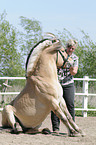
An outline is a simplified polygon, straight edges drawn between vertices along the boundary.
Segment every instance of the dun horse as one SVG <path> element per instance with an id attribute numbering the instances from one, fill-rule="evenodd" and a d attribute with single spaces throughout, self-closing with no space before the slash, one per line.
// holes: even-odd
<path id="1" fill-rule="evenodd" d="M 69 135 L 72 136 L 84 135 L 81 129 L 76 125 L 68 111 L 64 100 L 62 96 L 63 91 L 61 86 L 58 80 L 57 71 L 57 66 L 65 65 L 64 64 L 65 60 L 66 61 L 72 65 L 72 61 L 70 57 L 69 59 L 64 51 L 65 56 L 61 55 L 62 51 L 61 51 L 63 47 L 62 46 L 59 40 L 55 37 L 51 38 L 46 39 L 48 38 L 42 40 L 33 47 L 30 52 L 27 58 L 26 67 L 26 83 L 25 87 L 21 92 L 9 105 L 5 106 L 5 107 L 2 112 L 2 126 L 9 126 L 13 129 L 14 133 L 18 132 L 17 123 L 18 121 L 22 128 L 23 132 L 28 133 L 44 132 L 44 129 L 39 129 L 40 125 L 51 111 L 51 110 L 60 118 L 63 123 L 67 127 Z M 59 55 L 59 60 L 57 57 L 57 51 Z"/>

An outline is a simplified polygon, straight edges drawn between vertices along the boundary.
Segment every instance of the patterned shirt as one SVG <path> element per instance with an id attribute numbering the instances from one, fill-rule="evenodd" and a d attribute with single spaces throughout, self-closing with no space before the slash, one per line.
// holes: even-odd
<path id="1" fill-rule="evenodd" d="M 70 68 L 70 64 L 68 62 L 66 65 L 66 68 L 59 68 L 57 69 L 58 73 L 58 75 L 59 81 L 62 86 L 67 85 L 74 82 L 73 78 L 73 74 L 72 76 L 69 69 Z M 70 56 L 73 60 L 74 61 L 73 66 L 73 67 L 77 66 L 78 68 L 78 58 L 73 52 L 71 56 Z"/>

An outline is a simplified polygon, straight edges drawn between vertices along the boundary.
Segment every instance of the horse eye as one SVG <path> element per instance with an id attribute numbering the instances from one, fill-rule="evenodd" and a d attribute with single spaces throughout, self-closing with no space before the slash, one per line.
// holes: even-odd
<path id="1" fill-rule="evenodd" d="M 52 43 L 55 43 L 56 41 L 57 40 L 52 40 Z"/>

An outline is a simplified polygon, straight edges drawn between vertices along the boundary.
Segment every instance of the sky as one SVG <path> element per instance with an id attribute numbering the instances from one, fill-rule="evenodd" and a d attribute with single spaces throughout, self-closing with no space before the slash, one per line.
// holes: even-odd
<path id="1" fill-rule="evenodd" d="M 35 18 L 36 20 L 40 21 L 43 31 L 44 32 L 50 32 L 55 34 L 56 32 L 56 30 L 62 32 L 65 27 L 68 31 L 69 31 L 78 39 L 82 37 L 81 29 L 82 31 L 83 29 L 85 33 L 88 34 L 93 41 L 96 42 L 96 0 L 53 0 L 0 0 L 0 13 L 1 15 L 4 11 L 5 10 L 7 14 L 7 17 L 6 17 L 10 24 L 11 24 L 17 28 L 18 29 L 20 29 L 19 22 L 20 24 L 20 16 L 23 16 L 27 18 L 31 19 Z"/>

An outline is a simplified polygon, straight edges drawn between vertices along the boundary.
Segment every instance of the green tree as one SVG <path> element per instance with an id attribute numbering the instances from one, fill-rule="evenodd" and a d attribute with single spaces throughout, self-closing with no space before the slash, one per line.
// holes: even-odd
<path id="1" fill-rule="evenodd" d="M 6 12 L 3 12 L 0 16 L 0 76 L 23 76 L 24 74 L 24 70 L 22 66 L 22 58 L 20 54 L 17 50 L 17 43 L 18 45 L 17 34 L 16 29 L 11 25 L 9 23 L 6 19 Z"/>
<path id="2" fill-rule="evenodd" d="M 95 70 L 96 66 L 96 43 L 92 41 L 89 35 L 87 34 L 82 30 L 83 31 L 81 31 L 83 35 L 82 39 L 78 42 L 79 46 L 78 44 L 78 50 L 77 48 L 76 52 L 79 57 L 79 71 L 77 75 L 77 77 L 81 77 L 80 76 L 82 77 L 86 75 L 93 78 L 94 77 L 96 77 L 96 68 Z"/>
<path id="3" fill-rule="evenodd" d="M 82 30 L 81 29 L 82 38 L 79 40 L 72 35 L 68 30 L 64 28 L 62 32 L 59 31 L 58 34 L 58 36 L 62 42 L 65 47 L 66 40 L 67 41 L 69 39 L 74 39 L 78 41 L 78 46 L 76 50 L 75 49 L 75 53 L 79 58 L 79 66 L 78 73 L 74 76 L 77 77 L 82 78 L 84 76 L 88 75 L 90 77 L 96 77 L 96 43 L 94 43 L 91 39 L 88 34 L 87 34 Z"/>
<path id="4" fill-rule="evenodd" d="M 42 40 L 42 30 L 41 23 L 38 21 L 34 19 L 29 19 L 25 17 L 21 16 L 20 19 L 20 23 L 22 31 L 21 32 L 17 32 L 17 30 L 11 25 L 9 23 L 6 19 L 6 14 L 5 12 L 0 15 L 0 65 L 0 75 L 3 76 L 24 76 L 25 74 L 24 68 L 25 66 L 25 57 L 27 57 L 29 51 L 35 43 L 36 44 L 41 38 Z M 74 77 L 82 77 L 86 75 L 87 75 L 90 77 L 95 77 L 96 71 L 96 43 L 94 43 L 91 39 L 88 34 L 87 34 L 82 30 L 81 29 L 82 38 L 79 40 L 72 35 L 68 30 L 64 28 L 62 32 L 58 31 L 58 38 L 60 38 L 62 42 L 63 45 L 65 46 L 66 41 L 69 39 L 76 39 L 78 42 L 78 47 L 75 52 L 79 58 L 79 69 L 77 75 Z"/>
<path id="5" fill-rule="evenodd" d="M 20 24 L 23 29 L 24 30 L 20 32 L 20 40 L 19 38 L 20 42 L 20 46 L 19 46 L 21 51 L 23 55 L 23 56 L 27 56 L 27 55 L 29 51 L 32 47 L 32 46 L 38 42 L 42 37 L 42 30 L 41 23 L 38 21 L 34 19 L 30 19 L 22 16 L 20 18 Z"/>

